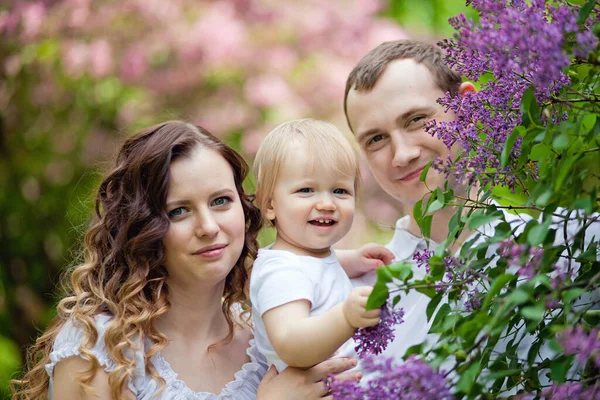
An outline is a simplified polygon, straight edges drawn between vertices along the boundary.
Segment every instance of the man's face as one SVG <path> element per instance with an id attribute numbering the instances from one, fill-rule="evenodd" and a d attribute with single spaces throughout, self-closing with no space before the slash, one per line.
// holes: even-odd
<path id="1" fill-rule="evenodd" d="M 425 183 L 419 180 L 421 172 L 430 161 L 440 156 L 444 161 L 448 154 L 455 156 L 460 147 L 456 146 L 449 150 L 442 141 L 424 131 L 424 123 L 435 118 L 436 122 L 455 120 L 455 115 L 451 112 L 446 113 L 443 107 L 437 103 L 437 99 L 445 95 L 435 83 L 433 76 L 427 67 L 410 59 L 403 59 L 390 62 L 372 90 L 368 92 L 359 92 L 353 89 L 348 93 L 347 104 L 347 112 L 350 124 L 362 149 L 366 155 L 371 172 L 381 187 L 394 198 L 406 205 L 411 207 L 431 190 L 443 186 L 446 178 L 431 167 Z M 456 183 L 450 180 L 450 186 L 455 187 Z"/>

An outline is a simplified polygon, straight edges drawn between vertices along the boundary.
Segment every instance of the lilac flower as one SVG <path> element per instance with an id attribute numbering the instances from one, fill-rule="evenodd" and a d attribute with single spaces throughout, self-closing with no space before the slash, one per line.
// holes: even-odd
<path id="1" fill-rule="evenodd" d="M 477 286 L 473 291 L 469 292 L 468 293 L 468 297 L 464 304 L 465 306 L 465 311 L 470 312 L 481 307 L 481 301 L 483 297 L 483 294 L 478 291 Z"/>
<path id="2" fill-rule="evenodd" d="M 558 340 L 564 348 L 565 354 L 576 354 L 576 360 L 581 364 L 585 364 L 590 357 L 593 357 L 595 363 L 598 368 L 600 368 L 600 341 L 599 334 L 600 330 L 596 328 L 587 333 L 581 325 L 574 327 L 569 327 L 563 331 L 558 336 Z"/>
<path id="3" fill-rule="evenodd" d="M 391 304 L 382 305 L 379 324 L 373 327 L 359 328 L 353 337 L 356 344 L 355 349 L 361 358 L 367 355 L 376 355 L 382 353 L 390 342 L 394 340 L 395 336 L 395 325 L 403 323 L 404 309 L 394 309 Z"/>
<path id="4" fill-rule="evenodd" d="M 424 265 L 427 273 L 431 272 L 430 271 L 429 264 L 429 259 L 434 253 L 435 252 L 430 250 L 426 249 L 421 252 L 418 251 L 414 253 L 413 258 L 416 262 L 419 268 Z"/>
<path id="5" fill-rule="evenodd" d="M 371 380 L 362 388 L 358 382 L 351 381 L 333 382 L 331 386 L 333 391 L 333 399 L 338 400 L 356 400 L 360 399 L 371 400 L 389 399 L 408 400 L 431 400 L 435 399 L 446 400 L 454 399 L 443 375 L 435 371 L 425 362 L 411 355 L 406 362 L 400 365 L 395 364 L 391 358 L 371 357 L 363 361 L 363 367 L 365 371 L 376 372 L 375 378 Z"/>
<path id="6" fill-rule="evenodd" d="M 481 15 L 477 24 L 461 14 L 450 19 L 450 23 L 457 31 L 454 39 L 441 41 L 439 45 L 446 50 L 446 64 L 471 80 L 477 80 L 484 75 L 491 75 L 491 79 L 483 83 L 479 92 L 453 96 L 449 93 L 438 101 L 448 110 L 456 113 L 456 120 L 444 122 L 429 121 L 425 128 L 430 134 L 440 139 L 449 147 L 457 143 L 466 151 L 455 160 L 435 160 L 433 167 L 447 176 L 451 173 L 470 184 L 478 180 L 483 185 L 505 185 L 513 189 L 523 174 L 527 178 L 537 178 L 537 169 L 534 163 L 527 169 L 517 170 L 517 161 L 520 154 L 521 137 L 514 143 L 505 166 L 501 168 L 500 157 L 507 139 L 517 125 L 521 124 L 520 104 L 526 90 L 533 85 L 537 102 L 541 104 L 548 101 L 571 81 L 562 71 L 571 62 L 567 49 L 572 48 L 575 56 L 584 58 L 598 45 L 598 39 L 590 30 L 592 19 L 600 17 L 595 10 L 582 28 L 577 24 L 578 8 L 556 2 L 547 2 L 543 0 L 474 0 L 469 3 Z M 551 103 L 547 113 L 552 112 L 552 121 L 557 124 L 568 117 L 564 114 L 559 114 Z M 548 123 L 549 119 L 545 118 L 543 122 Z"/>
<path id="7" fill-rule="evenodd" d="M 555 383 L 549 388 L 545 389 L 542 393 L 542 399 L 563 400 L 584 400 L 597 399 L 600 395 L 600 389 L 594 386 L 588 387 L 586 390 L 580 382 L 569 382 L 561 385 Z"/>
<path id="8" fill-rule="evenodd" d="M 527 250 L 527 245 L 515 243 L 512 239 L 507 239 L 499 243 L 498 250 L 501 256 L 507 259 L 509 265 L 514 265 L 519 266 L 517 274 L 528 279 L 533 278 L 537 273 L 541 265 L 544 253 L 543 249 L 535 247 L 532 247 Z"/>

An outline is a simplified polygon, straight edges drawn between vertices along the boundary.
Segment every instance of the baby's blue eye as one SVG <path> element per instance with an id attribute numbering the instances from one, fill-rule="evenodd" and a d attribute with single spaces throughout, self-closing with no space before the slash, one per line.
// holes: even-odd
<path id="1" fill-rule="evenodd" d="M 303 193 L 311 193 L 312 191 L 312 189 L 310 188 L 301 188 L 303 189 L 299 189 L 298 192 Z"/>
<path id="2" fill-rule="evenodd" d="M 333 193 L 336 194 L 340 195 L 341 194 L 346 194 L 350 193 L 345 189 L 339 188 L 335 189 L 334 189 Z"/>

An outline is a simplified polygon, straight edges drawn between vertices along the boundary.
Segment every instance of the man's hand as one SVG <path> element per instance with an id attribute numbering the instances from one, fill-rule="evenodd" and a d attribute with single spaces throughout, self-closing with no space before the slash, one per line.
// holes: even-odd
<path id="1" fill-rule="evenodd" d="M 363 286 L 354 288 L 344 303 L 343 308 L 344 315 L 348 323 L 354 328 L 360 328 L 374 326 L 379 323 L 380 318 L 379 318 L 381 310 L 379 308 L 367 311 L 366 306 L 367 300 L 373 289 L 372 287 Z"/>
<path id="2" fill-rule="evenodd" d="M 394 260 L 394 254 L 389 250 L 383 246 L 373 243 L 369 243 L 356 250 L 340 250 L 336 251 L 341 264 L 349 277 L 353 278 L 361 276 L 367 272 L 374 270 L 382 266 L 391 264 Z"/>

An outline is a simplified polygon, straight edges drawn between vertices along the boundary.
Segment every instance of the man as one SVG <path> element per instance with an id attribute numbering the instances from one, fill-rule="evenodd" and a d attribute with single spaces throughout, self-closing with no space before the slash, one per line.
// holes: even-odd
<path id="1" fill-rule="evenodd" d="M 420 174 L 430 161 L 438 157 L 455 156 L 459 149 L 458 144 L 449 150 L 442 141 L 425 132 L 424 123 L 429 120 L 448 121 L 456 117 L 451 112 L 447 113 L 437 100 L 447 92 L 463 94 L 476 90 L 471 82 L 461 82 L 461 77 L 444 64 L 441 50 L 430 44 L 407 40 L 384 43 L 371 51 L 360 61 L 350 74 L 347 81 L 344 108 L 348 123 L 367 159 L 369 167 L 378 184 L 388 193 L 403 204 L 407 214 L 397 222 L 394 236 L 387 246 L 394 254 L 396 261 L 407 261 L 413 263 L 414 277 L 422 277 L 426 272 L 414 264 L 413 255 L 428 248 L 426 240 L 422 236 L 413 214 L 413 206 L 431 190 L 443 186 L 446 181 L 444 176 L 432 168 L 428 173 L 426 182 L 420 182 Z M 418 292 L 413 291 L 403 296 L 397 307 L 405 308 L 404 323 L 397 327 L 395 340 L 387 348 L 383 355 L 400 358 L 410 346 L 420 343 L 426 338 L 430 327 L 425 312 L 430 298 Z M 438 243 L 443 241 L 448 233 L 448 223 L 456 210 L 449 208 L 436 212 L 432 223 L 431 240 Z M 377 275 L 373 272 L 353 281 L 355 285 L 374 285 Z M 466 187 L 452 178 L 449 183 L 455 193 L 465 195 Z M 458 241 L 462 241 L 472 233 L 464 231 Z M 435 244 L 430 244 L 429 248 L 435 248 Z"/>
<path id="2" fill-rule="evenodd" d="M 407 261 L 413 263 L 413 274 L 418 279 L 426 273 L 413 262 L 414 253 L 433 248 L 447 238 L 449 221 L 457 209 L 450 207 L 437 211 L 433 219 L 429 246 L 423 237 L 413 214 L 413 206 L 433 189 L 445 186 L 447 179 L 431 167 L 424 183 L 419 180 L 421 171 L 432 159 L 456 156 L 460 148 L 458 144 L 449 150 L 441 140 L 424 131 L 424 123 L 428 121 L 451 121 L 457 117 L 451 112 L 446 113 L 437 100 L 448 92 L 458 95 L 476 91 L 472 83 L 461 81 L 460 75 L 449 69 L 444 63 L 441 50 L 430 44 L 407 40 L 382 43 L 367 54 L 352 71 L 347 79 L 344 107 L 348 123 L 367 159 L 369 167 L 378 184 L 388 193 L 404 205 L 407 215 L 398 220 L 393 238 L 386 247 L 394 253 L 396 261 Z M 383 354 L 399 360 L 410 346 L 432 339 L 428 333 L 430 326 L 425 313 L 430 298 L 412 290 L 408 295 L 402 294 L 402 299 L 396 306 L 405 309 L 404 322 L 396 328 L 396 337 Z M 531 216 L 505 213 L 506 221 L 521 231 Z M 354 285 L 374 285 L 377 276 L 373 271 L 353 280 Z M 600 236 L 600 223 L 595 223 L 586 229 L 586 245 Z M 450 177 L 447 185 L 463 198 L 467 196 L 465 185 Z M 476 233 L 465 229 L 457 239 L 457 247 L 469 239 Z M 477 232 L 493 236 L 496 223 L 479 227 Z M 580 228 L 576 220 L 567 227 L 571 239 Z M 525 355 L 532 338 L 521 341 L 518 352 Z M 564 242 L 562 235 L 557 235 L 555 246 Z M 496 245 L 490 245 L 488 254 L 495 252 Z M 470 197 L 475 198 L 477 189 L 473 188 Z M 502 350 L 505 343 L 498 343 L 498 350 Z M 345 256 L 338 253 L 343 264 Z"/>

